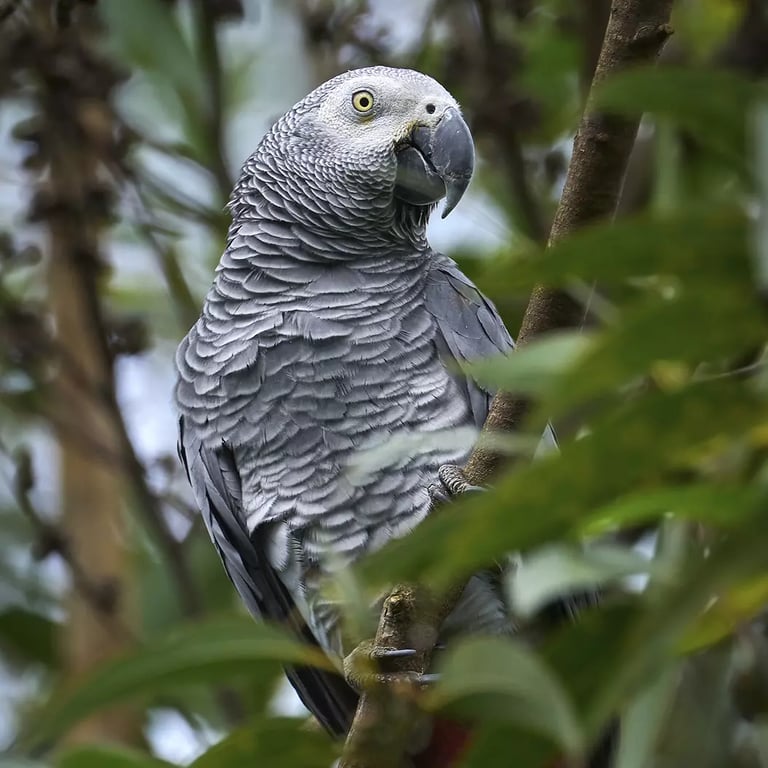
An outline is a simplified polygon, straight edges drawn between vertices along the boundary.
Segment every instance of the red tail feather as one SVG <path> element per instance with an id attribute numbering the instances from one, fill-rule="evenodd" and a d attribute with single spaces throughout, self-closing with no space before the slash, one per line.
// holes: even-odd
<path id="1" fill-rule="evenodd" d="M 434 721 L 432 736 L 429 746 L 415 758 L 414 763 L 415 768 L 455 768 L 471 744 L 472 731 L 465 725 L 457 721 L 442 718 Z"/>

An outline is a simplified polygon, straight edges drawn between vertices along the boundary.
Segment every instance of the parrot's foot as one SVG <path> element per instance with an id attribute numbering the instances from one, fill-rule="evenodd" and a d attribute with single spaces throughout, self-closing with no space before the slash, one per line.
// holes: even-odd
<path id="1" fill-rule="evenodd" d="M 343 661 L 344 676 L 348 684 L 359 693 L 375 685 L 395 686 L 401 684 L 412 686 L 424 686 L 435 682 L 439 676 L 435 674 L 422 674 L 397 668 L 398 661 L 416 656 L 420 652 L 415 649 L 405 649 L 383 648 L 375 645 L 373 640 L 367 640 L 360 643 Z"/>
<path id="2" fill-rule="evenodd" d="M 463 469 L 456 465 L 445 464 L 438 468 L 438 478 L 439 482 L 431 484 L 428 488 L 433 507 L 438 505 L 447 503 L 457 496 L 465 493 L 486 491 L 483 487 L 471 484 L 466 477 Z"/>

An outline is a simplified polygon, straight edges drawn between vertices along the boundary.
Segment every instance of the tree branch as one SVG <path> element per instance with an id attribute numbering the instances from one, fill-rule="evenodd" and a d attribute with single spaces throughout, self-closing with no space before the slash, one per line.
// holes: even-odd
<path id="1" fill-rule="evenodd" d="M 607 76 L 632 66 L 654 61 L 671 32 L 669 25 L 672 0 L 614 0 L 585 112 L 576 136 L 565 186 L 550 233 L 549 244 L 555 243 L 591 221 L 612 217 L 616 209 L 629 157 L 640 120 L 601 113 L 594 108 L 594 90 Z M 341 764 L 343 768 L 393 768 L 400 765 L 409 737 L 408 723 L 416 719 L 418 710 L 409 697 L 400 696 L 398 705 L 392 704 L 398 692 L 376 687 L 362 696 L 346 743 Z M 456 589 L 439 600 L 416 587 L 400 586 L 394 590 L 384 604 L 376 637 L 391 647 L 406 647 L 412 638 L 414 626 L 418 624 L 419 632 L 436 637 L 443 620 L 453 609 L 462 590 Z M 540 286 L 532 292 L 517 342 L 523 344 L 540 335 L 556 329 L 579 326 L 583 311 L 572 298 L 563 292 Z M 528 410 L 528 402 L 500 391 L 494 399 L 483 432 L 518 430 Z M 473 484 L 483 484 L 504 465 L 506 457 L 482 447 L 482 439 L 465 466 L 466 478 Z M 428 668 L 431 654 L 428 649 L 403 663 L 402 672 L 424 673 Z"/>
<path id="2" fill-rule="evenodd" d="M 217 192 L 222 201 L 228 200 L 233 184 L 225 159 L 223 120 L 224 106 L 223 79 L 222 65 L 217 34 L 218 13 L 214 4 L 206 0 L 197 0 L 199 41 L 203 63 L 203 71 L 207 101 L 205 116 L 205 127 L 207 134 L 209 151 L 208 166 L 214 178 Z"/>

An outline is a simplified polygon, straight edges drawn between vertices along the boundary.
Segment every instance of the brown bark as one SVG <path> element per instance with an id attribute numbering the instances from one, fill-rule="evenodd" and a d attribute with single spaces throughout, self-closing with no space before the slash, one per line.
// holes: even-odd
<path id="1" fill-rule="evenodd" d="M 588 101 L 576 137 L 565 186 L 548 240 L 551 245 L 595 219 L 612 217 L 616 209 L 627 164 L 640 120 L 598 113 L 593 105 L 594 88 L 608 76 L 631 66 L 654 61 L 671 32 L 669 25 L 672 0 L 614 0 Z M 382 700 L 396 697 L 396 692 L 376 688 L 362 696 L 346 743 L 341 765 L 345 768 L 391 768 L 399 765 L 407 745 L 408 728 L 403 726 L 416 717 L 417 708 L 401 695 L 401 706 L 383 705 Z M 414 587 L 401 586 L 393 590 L 382 611 L 376 639 L 390 638 L 390 647 L 405 647 L 416 624 L 436 637 L 443 620 L 453 608 L 460 593 L 457 589 L 440 601 Z M 541 286 L 533 290 L 517 342 L 523 345 L 538 335 L 557 329 L 578 326 L 583 311 L 567 294 Z M 526 403 L 505 393 L 499 393 L 494 399 L 484 430 L 514 431 L 518 429 L 527 409 Z M 480 485 L 501 468 L 505 457 L 477 447 L 464 468 L 469 482 Z M 431 654 L 427 651 L 403 665 L 403 672 L 423 673 L 428 667 Z M 402 611 L 391 610 L 392 602 L 410 607 Z"/>
<path id="2" fill-rule="evenodd" d="M 98 391 L 112 386 L 111 373 L 105 365 L 100 340 L 96 336 L 85 311 L 89 298 L 84 294 L 72 246 L 79 238 L 71 237 L 71 223 L 62 221 L 51 226 L 49 236 L 51 262 L 49 272 L 50 291 L 59 344 L 68 361 L 80 372 L 76 382 L 65 366 L 60 368 L 52 393 L 61 422 L 73 424 L 73 429 L 59 432 L 61 528 L 68 552 L 97 592 L 86 595 L 75 583 L 67 601 L 69 617 L 62 629 L 61 648 L 64 668 L 68 676 L 79 677 L 99 663 L 123 651 L 132 641 L 124 629 L 131 624 L 130 591 L 130 561 L 124 542 L 123 499 L 126 493 L 118 464 L 96 461 L 72 433 L 83 434 L 116 453 L 119 448 L 115 427 L 104 408 L 94 407 L 94 396 L 85 387 Z M 135 743 L 139 735 L 139 724 L 133 715 L 124 711 L 113 711 L 98 714 L 76 726 L 68 736 L 71 743 L 111 741 Z"/>

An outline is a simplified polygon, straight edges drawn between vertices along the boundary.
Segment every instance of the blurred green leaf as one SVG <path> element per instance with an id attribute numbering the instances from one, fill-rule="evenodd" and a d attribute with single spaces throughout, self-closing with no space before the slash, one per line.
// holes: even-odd
<path id="1" fill-rule="evenodd" d="M 580 60 L 580 42 L 572 32 L 563 28 L 558 13 L 540 13 L 531 15 L 525 24 L 519 26 L 518 35 L 523 46 L 526 63 L 520 74 L 520 83 L 542 111 L 537 126 L 537 139 L 544 141 L 557 141 L 579 116 L 581 105 L 581 96 L 578 79 L 574 78 L 574 71 L 578 71 Z"/>
<path id="2" fill-rule="evenodd" d="M 97 710 L 133 697 L 149 695 L 186 685 L 208 683 L 220 684 L 235 680 L 242 681 L 254 676 L 261 677 L 271 669 L 269 662 L 307 664 L 329 669 L 334 669 L 327 657 L 316 649 L 303 645 L 275 627 L 243 617 L 207 621 L 176 628 L 171 634 L 150 642 L 138 650 L 97 667 L 85 679 L 77 681 L 55 695 L 35 720 L 30 738 L 34 742 L 62 733 L 74 723 Z"/>
<path id="3" fill-rule="evenodd" d="M 613 392 L 636 377 L 653 373 L 659 386 L 683 384 L 693 373 L 691 366 L 701 362 L 735 358 L 738 354 L 759 347 L 768 332 L 765 314 L 757 301 L 736 294 L 727 287 L 722 290 L 714 288 L 705 293 L 680 288 L 674 298 L 649 297 L 624 312 L 618 322 L 597 334 L 586 335 L 576 332 L 564 332 L 538 339 L 506 356 L 486 359 L 472 364 L 469 369 L 482 384 L 509 392 L 536 396 L 541 402 L 539 410 L 540 420 L 555 419 L 588 398 Z"/>
<path id="4" fill-rule="evenodd" d="M 694 765 L 698 768 L 720 768 L 733 766 L 730 756 L 732 746 L 734 719 L 735 714 L 729 690 L 731 648 L 726 644 L 702 655 L 687 659 L 678 667 L 677 684 L 673 697 L 663 712 L 663 717 L 652 762 L 653 768 L 677 768 L 681 765 Z"/>
<path id="5" fill-rule="evenodd" d="M 757 196 L 759 207 L 753 233 L 756 280 L 759 287 L 764 293 L 768 290 L 768 99 L 763 99 L 756 107 L 751 125 L 752 131 L 752 137 L 754 141 Z"/>
<path id="6" fill-rule="evenodd" d="M 687 52 L 692 52 L 698 61 L 710 59 L 717 55 L 718 48 L 727 44 L 737 24 L 741 21 L 745 5 L 737 0 L 685 0 L 674 4 L 672 12 L 672 26 L 675 31 L 676 40 L 679 39 Z"/>
<path id="7" fill-rule="evenodd" d="M 170 79 L 186 98 L 199 100 L 201 77 L 200 68 L 191 48 L 185 40 L 175 14 L 173 4 L 154 0 L 131 0 L 130 4 L 122 0 L 104 0 L 98 4 L 110 34 L 110 39 L 126 59 L 143 69 Z"/>
<path id="8" fill-rule="evenodd" d="M 503 759 L 506 765 L 512 764 L 516 766 L 545 766 L 558 765 L 561 761 L 557 749 L 552 743 L 551 739 L 534 732 L 523 726 L 516 727 L 493 721 L 477 723 L 473 728 L 472 735 L 466 755 L 462 757 L 461 768 L 487 768 L 500 765 Z"/>
<path id="9" fill-rule="evenodd" d="M 625 404 L 597 420 L 590 435 L 562 446 L 561 452 L 517 469 L 499 480 L 492 491 L 459 500 L 426 521 L 404 539 L 393 542 L 367 559 L 360 572 L 370 585 L 421 578 L 434 585 L 444 586 L 510 552 L 526 550 L 549 541 L 574 534 L 592 511 L 629 492 L 636 484 L 651 485 L 658 482 L 664 470 L 676 466 L 684 453 L 711 439 L 736 439 L 768 417 L 768 407 L 761 397 L 734 381 L 724 379 L 693 384 L 677 392 L 652 392 Z"/>
<path id="10" fill-rule="evenodd" d="M 633 550 L 616 545 L 601 544 L 584 548 L 562 545 L 549 545 L 523 557 L 521 562 L 517 564 L 509 579 L 509 590 L 515 612 L 525 618 L 532 616 L 542 607 L 557 597 L 588 590 L 630 575 L 646 574 L 653 569 L 653 563 Z"/>
<path id="11" fill-rule="evenodd" d="M 744 523 L 768 504 L 768 494 L 760 487 L 739 485 L 735 483 L 703 483 L 679 487 L 665 487 L 631 493 L 593 511 L 583 522 L 582 535 L 592 537 L 626 527 L 650 522 L 668 513 L 684 519 L 701 521 L 709 525 L 726 526 L 737 526 Z"/>
<path id="12" fill-rule="evenodd" d="M 708 556 L 688 563 L 675 584 L 656 595 L 654 601 L 648 601 L 624 634 L 617 639 L 622 651 L 609 656 L 614 662 L 605 664 L 605 674 L 594 681 L 595 699 L 587 714 L 588 731 L 595 733 L 632 693 L 640 692 L 668 660 L 688 649 L 685 636 L 717 603 L 716 596 L 738 587 L 740 583 L 768 574 L 765 545 L 768 535 L 768 520 L 764 514 L 758 514 L 746 525 L 710 545 Z M 744 620 L 744 616 L 735 616 L 731 632 Z M 710 638 L 716 642 L 720 637 Z"/>
<path id="13" fill-rule="evenodd" d="M 658 386 L 678 386 L 686 381 L 694 371 L 690 368 L 700 362 L 735 358 L 739 355 L 759 347 L 768 334 L 768 325 L 764 311 L 749 295 L 737 295 L 727 286 L 722 291 L 715 287 L 705 292 L 680 289 L 678 296 L 670 300 L 652 298 L 624 311 L 620 321 L 597 336 L 594 342 L 552 386 L 550 395 L 542 405 L 542 411 L 550 418 L 557 419 L 558 415 L 590 397 L 611 392 L 636 377 L 652 373 Z M 670 363 L 676 363 L 673 376 L 665 378 L 665 372 L 671 372 Z"/>
<path id="14" fill-rule="evenodd" d="M 664 216 L 643 214 L 621 219 L 612 224 L 599 224 L 586 227 L 546 250 L 533 249 L 499 258 L 490 263 L 486 273 L 478 281 L 493 296 L 502 285 L 504 291 L 527 290 L 540 283 L 555 287 L 567 287 L 575 277 L 590 282 L 597 279 L 601 285 L 622 284 L 631 278 L 677 276 L 683 285 L 732 286 L 732 290 L 752 291 L 752 274 L 747 221 L 741 211 L 720 207 L 687 208 Z"/>
<path id="15" fill-rule="evenodd" d="M 679 678 L 679 664 L 674 664 L 662 669 L 646 688 L 640 691 L 632 700 L 621 721 L 619 746 L 617 752 L 615 768 L 647 768 L 653 764 L 654 753 L 659 735 L 670 712 Z"/>
<path id="16" fill-rule="evenodd" d="M 552 334 L 517 349 L 509 355 L 482 359 L 465 366 L 466 370 L 480 383 L 492 389 L 501 388 L 508 392 L 542 396 L 553 387 L 566 369 L 585 356 L 594 340 L 591 335 L 575 331 L 565 331 Z"/>
<path id="17" fill-rule="evenodd" d="M 721 593 L 686 635 L 683 641 L 683 648 L 689 652 L 715 644 L 732 633 L 735 628 L 747 624 L 761 614 L 768 605 L 768 564 L 766 564 L 766 571 L 744 581 Z"/>
<path id="18" fill-rule="evenodd" d="M 764 92 L 761 86 L 736 74 L 718 70 L 674 68 L 667 65 L 663 68 L 651 67 L 622 72 L 608 79 L 601 84 L 596 96 L 596 105 L 610 111 L 636 115 L 646 112 L 666 118 L 695 136 L 697 142 L 721 154 L 730 161 L 746 167 L 746 118 L 752 107 Z"/>
<path id="19" fill-rule="evenodd" d="M 537 655 L 518 642 L 496 638 L 475 638 L 463 642 L 450 652 L 441 670 L 440 682 L 426 696 L 427 706 L 436 709 L 442 708 L 493 720 L 504 720 L 527 726 L 548 737 L 568 754 L 575 757 L 581 754 L 585 746 L 583 733 L 568 693 L 562 688 L 557 679 Z"/>
<path id="20" fill-rule="evenodd" d="M 199 164 L 205 165 L 209 159 L 210 149 L 205 133 L 204 71 L 198 60 L 195 49 L 185 39 L 173 4 L 156 0 L 106 0 L 98 5 L 108 28 L 110 42 L 130 67 L 138 67 L 143 73 L 143 86 L 149 85 L 166 121 L 179 124 L 184 141 Z M 146 96 L 140 101 L 147 102 Z"/>
<path id="21" fill-rule="evenodd" d="M 56 660 L 55 642 L 58 625 L 49 618 L 21 607 L 15 606 L 4 609 L 0 614 L 0 647 L 14 658 L 29 662 L 38 662 L 50 667 L 55 666 Z"/>
<path id="22" fill-rule="evenodd" d="M 274 718 L 252 724 L 235 732 L 211 748 L 191 764 L 191 768 L 241 768 L 247 765 L 278 765 L 282 768 L 328 768 L 338 755 L 338 747 L 326 733 L 304 719 L 288 718 Z"/>
<path id="23" fill-rule="evenodd" d="M 85 746 L 69 750 L 60 756 L 57 762 L 57 768 L 170 768 L 173 764 L 150 756 L 139 751 L 117 746 Z"/>

